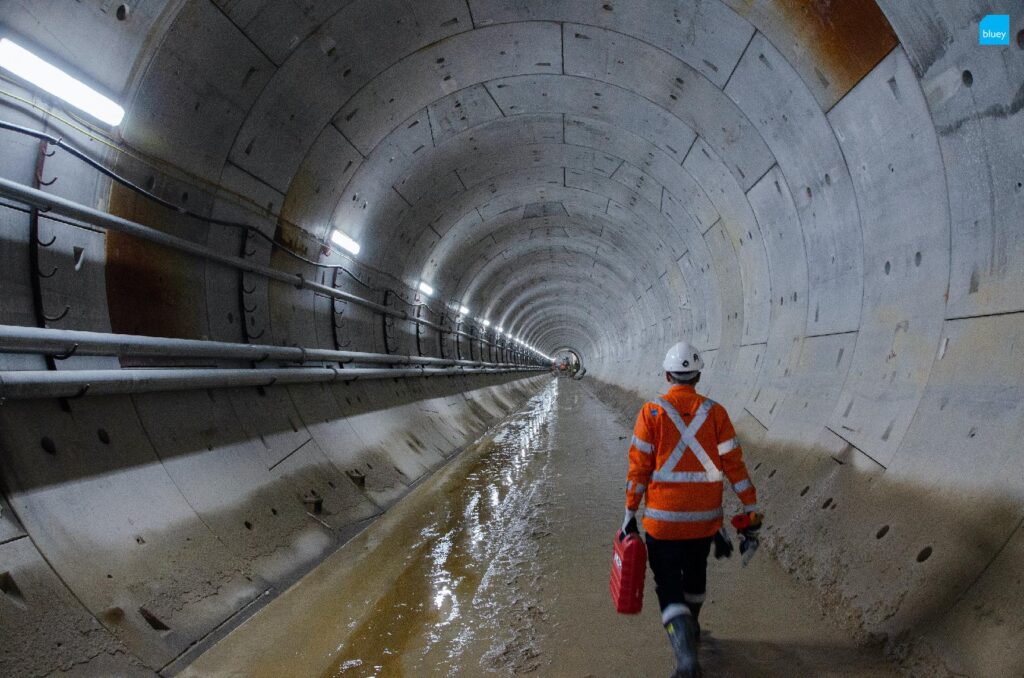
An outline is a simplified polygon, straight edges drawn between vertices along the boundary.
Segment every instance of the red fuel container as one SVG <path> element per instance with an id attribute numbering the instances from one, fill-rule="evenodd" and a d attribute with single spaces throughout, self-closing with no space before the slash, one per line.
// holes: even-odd
<path id="1" fill-rule="evenodd" d="M 611 595 L 617 612 L 621 614 L 636 614 L 641 612 L 642 607 L 647 558 L 646 546 L 639 534 L 633 533 L 624 536 L 620 530 L 613 539 L 613 555 L 610 582 Z"/>

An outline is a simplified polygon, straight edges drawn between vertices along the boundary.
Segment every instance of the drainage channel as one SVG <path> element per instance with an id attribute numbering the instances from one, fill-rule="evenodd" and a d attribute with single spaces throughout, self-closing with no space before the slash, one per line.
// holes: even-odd
<path id="1" fill-rule="evenodd" d="M 542 575 L 537 552 L 546 533 L 545 494 L 550 486 L 551 417 L 558 395 L 559 381 L 552 381 L 519 410 L 400 502 L 374 524 L 186 669 L 183 675 L 316 676 L 405 676 L 488 672 L 519 673 L 539 668 L 536 632 L 540 604 L 537 584 Z"/>

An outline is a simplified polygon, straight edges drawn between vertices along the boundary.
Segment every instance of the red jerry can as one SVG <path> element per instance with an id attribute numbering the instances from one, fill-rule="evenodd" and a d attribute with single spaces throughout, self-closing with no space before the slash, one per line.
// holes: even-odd
<path id="1" fill-rule="evenodd" d="M 613 539 L 613 555 L 610 582 L 611 596 L 617 612 L 621 614 L 636 614 L 641 613 L 647 560 L 647 551 L 643 540 L 638 533 L 623 534 L 620 530 Z"/>

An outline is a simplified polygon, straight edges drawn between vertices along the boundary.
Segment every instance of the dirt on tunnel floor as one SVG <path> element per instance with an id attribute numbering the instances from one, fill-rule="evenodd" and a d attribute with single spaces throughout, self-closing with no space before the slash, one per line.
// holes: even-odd
<path id="1" fill-rule="evenodd" d="M 318 567 L 193 663 L 183 676 L 423 676 L 427 675 L 670 676 L 673 664 L 648 572 L 644 611 L 639 616 L 616 615 L 608 591 L 611 539 L 621 520 L 629 428 L 581 382 L 557 378 L 541 392 Z M 894 676 L 877 648 L 858 647 L 848 634 L 832 624 L 809 591 L 796 585 L 766 553 L 760 553 L 746 569 L 737 560 L 710 561 L 708 600 L 701 617 L 706 637 L 700 652 L 706 676 Z"/>

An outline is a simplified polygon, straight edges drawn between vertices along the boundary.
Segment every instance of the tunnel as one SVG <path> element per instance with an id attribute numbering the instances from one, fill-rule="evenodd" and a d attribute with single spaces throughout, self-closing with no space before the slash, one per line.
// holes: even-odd
<path id="1" fill-rule="evenodd" d="M 711 630 L 722 640 L 704 643 L 707 675 L 1024 676 L 1024 314 L 1024 8 L 1015 0 L 82 0 L 4 0 L 0 19 L 0 676 L 225 675 L 668 675 L 669 652 L 650 591 L 641 618 L 616 617 L 607 596 L 612 537 L 620 523 L 630 432 L 640 406 L 665 390 L 664 352 L 683 338 L 700 348 L 705 366 L 698 389 L 729 411 L 766 519 L 761 552 L 749 567 L 709 565 Z M 86 89 L 77 98 L 37 83 L 28 54 Z M 449 620 L 418 632 L 434 596 Z M 578 379 L 559 379 L 552 359 L 573 355 Z M 470 523 L 479 534 L 444 541 Z M 992 17 L 1009 27 L 986 38 Z"/>

